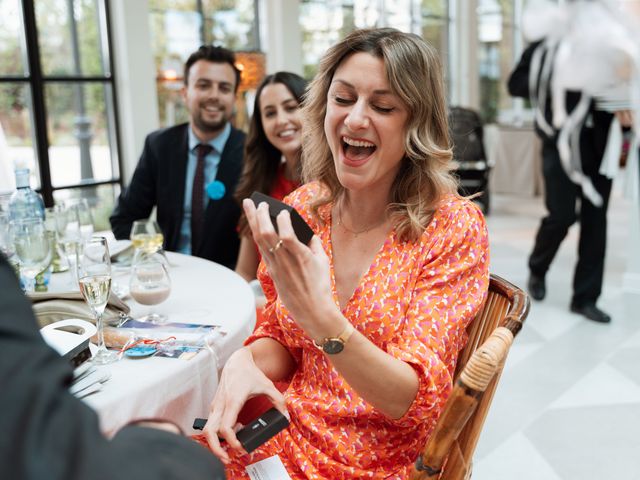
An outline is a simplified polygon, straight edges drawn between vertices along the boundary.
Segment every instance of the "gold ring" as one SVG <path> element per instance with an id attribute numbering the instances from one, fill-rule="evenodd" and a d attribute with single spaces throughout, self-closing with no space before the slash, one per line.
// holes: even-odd
<path id="1" fill-rule="evenodd" d="M 281 247 L 283 243 L 282 239 L 279 239 L 275 246 L 268 249 L 268 250 L 270 253 L 274 253 Z"/>

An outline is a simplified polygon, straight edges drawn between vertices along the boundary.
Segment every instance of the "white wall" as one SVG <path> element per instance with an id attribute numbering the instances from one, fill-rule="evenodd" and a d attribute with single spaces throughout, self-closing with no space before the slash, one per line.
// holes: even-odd
<path id="1" fill-rule="evenodd" d="M 111 29 L 118 101 L 119 124 L 123 172 L 120 172 L 126 186 L 129 182 L 143 147 L 145 136 L 159 127 L 156 85 L 156 74 L 150 42 L 149 21 L 149 9 L 147 0 L 111 0 Z"/>
<path id="2" fill-rule="evenodd" d="M 261 29 L 262 47 L 266 54 L 267 68 L 268 73 L 284 70 L 299 74 L 303 74 L 302 57 L 302 36 L 299 21 L 299 0 L 265 0 L 260 2 Z"/>
<path id="3" fill-rule="evenodd" d="M 452 62 L 450 66 L 451 74 L 450 97 L 452 105 L 467 107 L 480 110 L 477 41 L 478 37 L 477 26 L 477 0 L 451 0 L 450 9 L 453 20 L 452 30 L 453 36 L 450 40 L 450 47 L 455 54 L 449 56 Z"/>

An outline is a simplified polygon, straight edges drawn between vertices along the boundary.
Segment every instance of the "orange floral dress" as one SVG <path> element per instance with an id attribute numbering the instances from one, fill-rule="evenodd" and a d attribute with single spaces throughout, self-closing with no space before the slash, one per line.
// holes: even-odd
<path id="1" fill-rule="evenodd" d="M 277 454 L 292 479 L 405 479 L 421 448 L 430 434 L 452 388 L 452 378 L 458 353 L 467 341 L 465 329 L 484 301 L 488 287 L 489 245 L 484 219 L 478 208 L 470 201 L 451 196 L 442 202 L 421 237 L 411 242 L 400 241 L 393 230 L 389 235 L 342 312 L 358 331 L 387 353 L 410 364 L 419 375 L 419 390 L 413 403 L 402 418 L 393 420 L 367 403 L 345 381 L 327 358 L 295 323 L 277 297 L 274 286 L 262 263 L 258 274 L 267 296 L 265 322 L 247 339 L 246 345 L 261 337 L 272 337 L 288 348 L 297 362 L 297 368 L 285 393 L 291 423 L 289 427 L 247 456 L 230 450 L 232 461 L 226 468 L 227 479 L 246 479 L 245 466 Z M 312 183 L 300 188 L 287 197 L 287 202 L 296 208 L 320 238 L 332 264 L 331 221 L 331 205 L 323 206 L 319 212 L 325 223 L 321 223 L 312 216 L 309 205 L 313 197 L 321 193 L 319 185 Z M 332 272 L 332 285 L 336 304 L 335 281 Z"/>

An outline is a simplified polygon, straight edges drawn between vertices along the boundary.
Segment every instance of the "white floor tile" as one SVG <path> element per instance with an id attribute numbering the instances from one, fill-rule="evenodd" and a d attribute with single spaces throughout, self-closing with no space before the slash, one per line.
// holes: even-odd
<path id="1" fill-rule="evenodd" d="M 473 480 L 562 480 L 536 449 L 534 445 L 521 433 L 517 433 L 508 439 L 491 453 L 475 463 L 472 476 Z"/>
<path id="2" fill-rule="evenodd" d="M 614 405 L 628 403 L 640 403 L 640 386 L 612 367 L 606 364 L 601 364 L 594 369 L 581 379 L 550 405 L 550 408 L 565 408 L 591 406 Z"/>
<path id="3" fill-rule="evenodd" d="M 522 361 L 542 347 L 543 343 L 538 343 L 519 345 L 514 343 L 510 350 L 505 364 L 504 371 L 508 371 Z"/>
<path id="4" fill-rule="evenodd" d="M 629 338 L 622 346 L 622 348 L 635 347 L 640 347 L 640 332 L 638 332 L 638 333 Z M 640 359 L 638 359 L 639 361 L 640 363 Z M 640 313 L 639 316 L 640 318 Z"/>

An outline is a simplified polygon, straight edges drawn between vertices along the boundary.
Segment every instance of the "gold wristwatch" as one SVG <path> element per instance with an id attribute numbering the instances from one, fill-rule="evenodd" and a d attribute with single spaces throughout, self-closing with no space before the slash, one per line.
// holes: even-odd
<path id="1" fill-rule="evenodd" d="M 341 353 L 346 343 L 349 339 L 353 333 L 355 329 L 351 323 L 348 324 L 341 334 L 336 337 L 330 337 L 324 338 L 319 344 L 314 340 L 313 342 L 316 347 L 321 350 L 325 353 L 331 355 Z"/>

